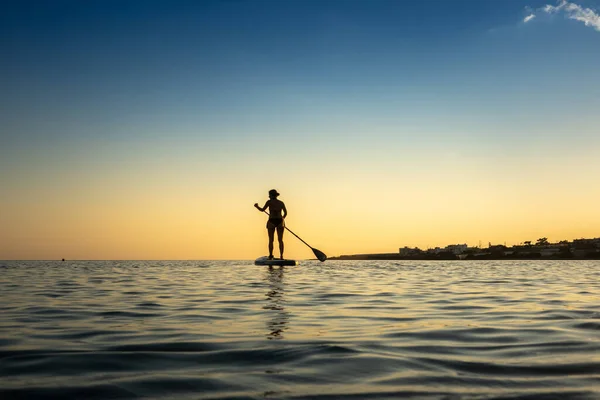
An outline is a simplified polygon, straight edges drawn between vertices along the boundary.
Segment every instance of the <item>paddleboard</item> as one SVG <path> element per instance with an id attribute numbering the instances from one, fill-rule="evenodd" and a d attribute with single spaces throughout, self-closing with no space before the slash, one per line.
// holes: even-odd
<path id="1" fill-rule="evenodd" d="M 272 266 L 295 266 L 297 261 L 288 259 L 283 259 L 283 260 L 275 258 L 270 260 L 267 256 L 262 256 L 264 257 L 260 257 L 255 260 L 255 265 Z"/>

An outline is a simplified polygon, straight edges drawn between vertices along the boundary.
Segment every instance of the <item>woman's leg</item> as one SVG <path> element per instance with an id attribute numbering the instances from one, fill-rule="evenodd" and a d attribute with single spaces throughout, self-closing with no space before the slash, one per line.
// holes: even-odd
<path id="1" fill-rule="evenodd" d="M 273 259 L 273 247 L 274 239 L 275 227 L 272 223 L 267 223 L 268 235 L 269 241 L 268 245 L 269 253 L 269 257 Z"/>
<path id="2" fill-rule="evenodd" d="M 285 258 L 283 257 L 284 251 L 284 244 L 283 239 L 284 227 L 283 223 L 278 226 L 277 227 L 277 232 L 279 245 L 280 257 L 281 259 Z"/>

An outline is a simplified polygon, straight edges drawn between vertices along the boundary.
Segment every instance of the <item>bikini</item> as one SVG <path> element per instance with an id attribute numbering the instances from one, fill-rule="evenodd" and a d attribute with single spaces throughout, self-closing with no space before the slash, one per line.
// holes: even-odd
<path id="1" fill-rule="evenodd" d="M 281 218 L 273 218 L 268 220 L 268 223 L 270 223 L 274 226 L 277 227 L 283 223 L 283 219 Z"/>

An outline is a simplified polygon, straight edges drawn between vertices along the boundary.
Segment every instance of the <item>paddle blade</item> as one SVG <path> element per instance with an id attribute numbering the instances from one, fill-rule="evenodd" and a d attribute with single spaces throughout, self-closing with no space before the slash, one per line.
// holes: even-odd
<path id="1" fill-rule="evenodd" d="M 322 262 L 324 262 L 327 258 L 327 257 L 324 253 L 317 249 L 313 248 L 311 248 L 316 257 Z"/>

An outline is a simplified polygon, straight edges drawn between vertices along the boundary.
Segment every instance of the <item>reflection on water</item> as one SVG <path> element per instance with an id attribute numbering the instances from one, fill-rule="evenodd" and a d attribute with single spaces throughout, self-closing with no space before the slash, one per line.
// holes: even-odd
<path id="1" fill-rule="evenodd" d="M 266 336 L 269 340 L 284 339 L 283 332 L 288 329 L 288 324 L 290 317 L 289 313 L 285 309 L 285 305 L 286 301 L 284 296 L 285 284 L 283 280 L 286 268 L 282 266 L 275 268 L 271 266 L 266 270 L 266 278 L 269 289 L 266 295 L 267 302 L 262 309 L 271 310 L 267 324 L 268 332 Z"/>

